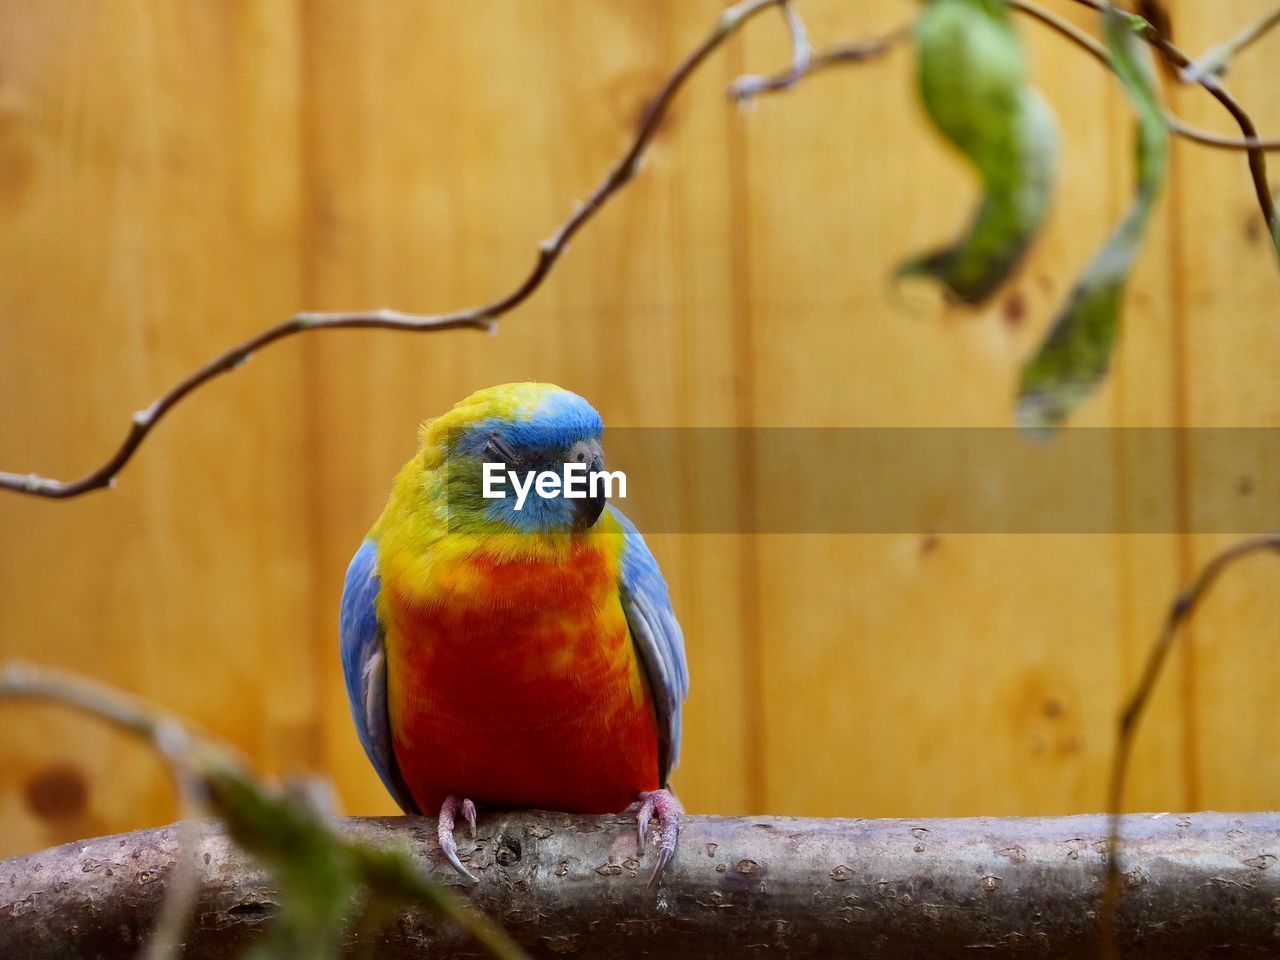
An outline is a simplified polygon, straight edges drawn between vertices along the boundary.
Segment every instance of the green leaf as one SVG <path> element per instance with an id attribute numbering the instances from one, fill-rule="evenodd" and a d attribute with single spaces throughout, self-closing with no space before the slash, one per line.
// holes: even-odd
<path id="1" fill-rule="evenodd" d="M 338 960 L 344 943 L 352 934 L 362 933 L 368 942 L 377 942 L 377 930 L 407 907 L 422 908 L 466 931 L 484 952 L 500 960 L 529 960 L 526 954 L 498 925 L 470 909 L 444 888 L 420 872 L 407 850 L 369 845 L 343 837 L 307 796 L 267 789 L 234 764 L 215 756 L 201 766 L 209 807 L 222 820 L 232 840 L 270 869 L 279 893 L 278 913 L 268 933 L 248 955 L 248 960 Z"/>
<path id="2" fill-rule="evenodd" d="M 1136 37 L 1129 16 L 1109 8 L 1103 15 L 1103 35 L 1115 70 L 1139 118 L 1136 151 L 1137 193 L 1131 209 L 1078 280 L 1042 345 L 1023 367 L 1017 411 L 1019 424 L 1035 432 L 1050 432 L 1060 426 L 1078 405 L 1096 389 L 1107 373 L 1117 338 L 1124 288 L 1162 182 L 1167 164 L 1168 133 L 1145 47 Z"/>
<path id="3" fill-rule="evenodd" d="M 928 276 L 939 280 L 954 299 L 979 305 L 997 291 L 1018 264 L 1045 219 L 1056 175 L 1059 140 L 1055 118 L 1043 97 L 1026 83 L 1026 59 L 1003 0 L 932 0 L 916 28 L 918 85 L 923 104 L 936 129 L 970 161 L 982 183 L 984 196 L 964 236 L 953 245 L 909 261 L 899 268 L 899 276 Z"/>
<path id="4" fill-rule="evenodd" d="M 266 937 L 249 952 L 249 960 L 336 960 L 340 955 L 343 936 L 359 904 L 360 885 L 358 871 L 345 842 L 333 832 L 323 816 L 301 797 L 286 797 L 267 792 L 236 767 L 226 763 L 209 766 L 205 780 L 211 807 L 222 819 L 232 840 L 270 868 L 279 890 L 278 914 Z"/>

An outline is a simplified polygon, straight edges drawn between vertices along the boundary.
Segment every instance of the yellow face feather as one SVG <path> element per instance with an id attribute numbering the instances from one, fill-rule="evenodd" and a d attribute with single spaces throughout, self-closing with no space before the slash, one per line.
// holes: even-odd
<path id="1" fill-rule="evenodd" d="M 515 421 L 528 419 L 547 396 L 562 389 L 553 384 L 536 382 L 522 382 L 502 385 L 481 389 L 459 402 L 444 415 L 425 421 L 419 432 L 420 448 L 419 455 L 425 467 L 439 466 L 447 455 L 448 440 L 451 434 L 456 434 L 479 422 L 492 419 Z"/>
<path id="2" fill-rule="evenodd" d="M 616 518 L 606 510 L 588 536 L 571 532 L 515 531 L 498 527 L 477 529 L 450 523 L 446 481 L 450 438 L 487 419 L 514 422 L 531 418 L 541 402 L 561 388 L 549 383 L 527 382 L 501 385 L 477 391 L 440 416 L 425 422 L 419 432 L 419 451 L 398 473 L 385 509 L 369 534 L 378 543 L 381 574 L 420 595 L 424 602 L 444 588 L 453 593 L 466 593 L 467 559 L 481 553 L 501 563 L 527 562 L 560 563 L 573 551 L 588 548 L 618 564 L 625 537 Z"/>

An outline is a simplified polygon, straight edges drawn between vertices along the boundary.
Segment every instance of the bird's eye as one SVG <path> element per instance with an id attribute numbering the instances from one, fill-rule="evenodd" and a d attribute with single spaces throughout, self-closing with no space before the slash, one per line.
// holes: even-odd
<path id="1" fill-rule="evenodd" d="M 486 455 L 496 457 L 511 466 L 517 462 L 518 457 L 514 449 L 499 434 L 493 434 L 488 438 L 484 450 Z"/>

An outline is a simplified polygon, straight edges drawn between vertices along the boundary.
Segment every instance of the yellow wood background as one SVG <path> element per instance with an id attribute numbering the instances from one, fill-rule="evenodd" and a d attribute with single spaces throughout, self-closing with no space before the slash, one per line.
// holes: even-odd
<path id="1" fill-rule="evenodd" d="M 1129 202 L 1131 121 L 1118 87 L 1095 63 L 1034 24 L 1021 25 L 1067 141 L 1053 222 L 1019 279 L 999 303 L 975 316 L 892 290 L 888 275 L 901 257 L 952 235 L 974 198 L 970 178 L 925 127 L 910 90 L 911 53 L 826 74 L 742 113 L 726 103 L 724 88 L 739 72 L 775 69 L 788 55 L 779 17 L 766 15 L 707 64 L 680 98 L 637 182 L 582 233 L 544 288 L 493 336 L 328 332 L 281 344 L 206 389 L 165 421 L 113 490 L 63 504 L 0 496 L 0 653 L 79 671 L 145 695 L 197 721 L 273 772 L 330 775 L 349 813 L 391 811 L 350 729 L 336 655 L 335 621 L 343 572 L 423 420 L 479 386 L 520 378 L 550 379 L 590 397 L 611 425 L 1008 425 L 1017 370 L 1070 282 Z M 718 0 L 381 0 L 0 0 L 0 467 L 68 476 L 86 471 L 117 444 L 131 411 L 226 345 L 297 310 L 385 306 L 431 311 L 473 304 L 507 289 L 530 263 L 534 248 L 623 148 L 650 92 L 714 19 Z M 652 538 L 686 631 L 694 680 L 678 787 L 692 811 L 872 816 L 1062 813 L 1100 809 L 1115 713 L 1175 588 L 1225 538 L 1161 536 L 661 536 Z M 1128 298 L 1127 329 L 1113 380 L 1077 421 L 1089 425 L 1280 425 L 1280 271 L 1260 229 L 1242 156 L 1177 144 L 1172 175 Z M 1227 581 L 1196 623 L 1142 733 L 1133 808 L 1265 808 L 1280 799 L 1280 753 L 1273 746 L 1280 664 L 1278 572 L 1261 559 Z M 0 855 L 171 819 L 175 807 L 160 765 L 122 737 L 52 709 L 0 704 Z M 819 43 L 893 28 L 914 9 L 900 0 L 802 0 Z M 1195 52 L 1269 8 L 1263 0 L 1173 1 L 1179 41 Z M 1229 78 L 1266 133 L 1280 133 L 1280 85 L 1259 48 Z M 1192 122 L 1235 132 L 1198 90 L 1168 89 L 1173 106 Z M 1167 467 L 1183 503 L 1194 507 L 1198 465 L 1193 449 Z M 1135 498 L 1117 461 L 1115 498 Z M 1044 0 L 1085 24 L 1072 4 Z"/>

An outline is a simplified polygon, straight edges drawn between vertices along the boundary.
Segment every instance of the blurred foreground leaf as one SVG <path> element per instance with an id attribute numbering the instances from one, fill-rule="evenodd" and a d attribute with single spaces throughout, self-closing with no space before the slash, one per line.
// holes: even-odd
<path id="1" fill-rule="evenodd" d="M 952 297 L 969 304 L 980 304 L 1000 288 L 1021 259 L 1045 219 L 1055 179 L 1059 141 L 1055 119 L 1043 97 L 1026 83 L 1026 57 L 1003 0 L 932 0 L 916 28 L 919 91 L 927 113 L 938 131 L 968 158 L 982 181 L 984 196 L 965 235 L 953 245 L 904 263 L 898 275 L 934 277 L 941 282 Z"/>
<path id="2" fill-rule="evenodd" d="M 259 860 L 272 873 L 279 895 L 275 920 L 248 956 L 253 960 L 337 960 L 350 933 L 371 934 L 405 909 L 423 908 L 470 934 L 484 953 L 501 960 L 529 960 L 526 954 L 502 929 L 423 873 L 406 850 L 360 842 L 338 832 L 313 791 L 279 789 L 263 784 L 224 747 L 187 729 L 182 723 L 134 697 L 80 677 L 19 663 L 0 668 L 0 699 L 46 700 L 79 710 L 122 729 L 151 745 L 167 763 L 183 797 L 198 798 L 217 816 L 236 845 Z M 172 956 L 180 944 L 179 935 L 157 947 L 153 939 L 146 955 L 151 958 Z M 176 936 L 188 921 L 192 900 L 178 904 Z M 179 873 L 176 869 L 168 893 L 173 899 Z"/>
<path id="3" fill-rule="evenodd" d="M 347 839 L 335 830 L 326 815 L 304 795 L 266 789 L 232 763 L 214 761 L 205 764 L 204 781 L 211 809 L 220 817 L 232 839 L 270 869 L 280 889 L 279 911 L 273 927 L 252 952 L 249 960 L 334 960 L 341 956 L 343 942 L 357 920 L 366 933 L 389 921 L 404 908 L 420 907 L 465 929 L 491 956 L 504 960 L 528 960 L 522 950 L 499 929 L 439 885 L 423 876 L 405 850 L 372 846 Z"/>
<path id="4" fill-rule="evenodd" d="M 327 825 L 319 811 L 304 802 L 288 803 L 270 794 L 229 764 L 212 765 L 204 778 L 210 806 L 222 820 L 232 839 L 271 870 L 279 890 L 278 914 L 266 937 L 249 954 L 250 960 L 325 960 L 339 956 L 342 937 L 357 907 L 360 888 L 358 872 L 348 850 Z"/>
<path id="5" fill-rule="evenodd" d="M 1131 209 L 1078 280 L 1042 345 L 1023 367 L 1017 411 L 1019 425 L 1034 431 L 1047 432 L 1055 430 L 1100 383 L 1108 371 L 1117 337 L 1123 292 L 1165 173 L 1169 138 L 1162 108 L 1157 97 L 1145 47 L 1136 38 L 1131 17 L 1110 8 L 1103 14 L 1103 35 L 1115 70 L 1139 117 L 1136 152 L 1137 194 Z"/>

